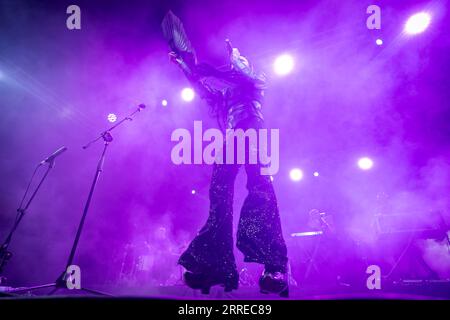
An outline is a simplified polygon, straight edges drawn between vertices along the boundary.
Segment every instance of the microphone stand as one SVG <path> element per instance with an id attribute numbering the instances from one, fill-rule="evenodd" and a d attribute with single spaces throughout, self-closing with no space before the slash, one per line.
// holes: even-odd
<path id="1" fill-rule="evenodd" d="M 104 147 L 101 154 L 90 189 L 84 208 L 74 241 L 64 270 L 54 283 L 25 288 L 19 288 L 15 290 L 8 291 L 12 293 L 21 293 L 51 287 L 55 288 L 48 294 L 51 295 L 60 289 L 67 289 L 67 281 L 70 280 L 71 275 L 67 271 L 69 267 L 73 265 L 73 262 L 81 235 L 86 217 L 89 209 L 93 194 L 99 178 L 100 174 L 103 170 L 103 166 L 107 149 L 109 145 L 113 140 L 113 138 L 110 132 L 126 121 L 131 121 L 133 116 L 146 107 L 141 103 L 136 110 L 113 126 L 103 132 L 96 138 L 86 144 L 81 148 L 86 149 L 94 143 L 103 138 L 104 143 Z M 78 290 L 80 290 L 98 295 L 107 296 L 112 296 L 110 294 L 82 287 Z"/>
<path id="2" fill-rule="evenodd" d="M 22 201 L 17 210 L 17 216 L 12 228 L 7 237 L 3 243 L 0 247 L 0 274 L 2 274 L 3 270 L 7 263 L 12 257 L 12 253 L 8 249 L 12 239 L 13 235 L 26 213 L 29 207 L 36 195 L 47 176 L 54 165 L 54 158 L 52 158 L 48 166 L 46 171 L 39 182 L 30 198 L 24 207 L 22 207 L 23 203 L 25 199 L 34 176 L 36 174 L 37 170 L 42 164 L 41 162 L 35 169 L 33 173 L 29 183 L 23 196 Z"/>

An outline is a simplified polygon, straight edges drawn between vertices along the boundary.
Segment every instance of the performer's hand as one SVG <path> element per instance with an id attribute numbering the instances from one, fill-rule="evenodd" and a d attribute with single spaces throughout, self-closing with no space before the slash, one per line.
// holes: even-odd
<path id="1" fill-rule="evenodd" d="M 178 65 L 180 65 L 183 61 L 181 57 L 175 52 L 174 53 L 173 51 L 168 54 L 169 56 L 170 61 Z"/>

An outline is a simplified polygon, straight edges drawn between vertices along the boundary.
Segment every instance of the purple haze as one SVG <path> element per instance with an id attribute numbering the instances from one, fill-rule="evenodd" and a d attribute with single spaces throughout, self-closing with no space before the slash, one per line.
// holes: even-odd
<path id="1" fill-rule="evenodd" d="M 395 213 L 417 228 L 450 222 L 450 147 L 449 33 L 446 1 L 377 1 L 382 10 L 382 30 L 368 30 L 365 23 L 368 3 L 357 1 L 288 1 L 282 5 L 277 1 L 257 1 L 239 2 L 226 0 L 210 2 L 194 1 L 155 2 L 137 1 L 77 1 L 82 10 L 82 31 L 70 31 L 65 28 L 67 1 L 34 4 L 24 1 L 0 3 L 0 102 L 2 109 L 0 136 L 3 155 L 0 159 L 0 234 L 3 238 L 13 222 L 16 207 L 35 164 L 62 145 L 70 149 L 60 157 L 17 232 L 10 248 L 15 253 L 6 273 L 11 284 L 23 286 L 52 282 L 64 267 L 100 153 L 101 143 L 83 151 L 80 147 L 108 126 L 107 115 L 114 112 L 120 120 L 142 102 L 148 107 L 132 121 L 116 130 L 82 235 L 76 261 L 82 267 L 84 284 L 95 286 L 108 285 L 139 287 L 178 283 L 180 271 L 176 265 L 178 255 L 204 222 L 208 212 L 208 189 L 211 166 L 174 166 L 170 159 L 170 133 L 177 128 L 193 129 L 193 120 L 203 120 L 204 126 L 213 127 L 217 124 L 208 114 L 208 106 L 197 97 L 190 103 L 183 102 L 179 93 L 188 83 L 178 69 L 169 63 L 159 24 L 165 12 L 171 8 L 183 21 L 200 60 L 223 66 L 226 62 L 225 38 L 230 38 L 235 46 L 271 79 L 264 110 L 268 126 L 280 129 L 280 170 L 274 179 L 293 275 L 300 285 L 303 274 L 301 241 L 290 237 L 291 233 L 307 230 L 308 212 L 313 208 L 333 214 L 336 225 L 375 257 L 382 257 L 389 249 L 375 241 L 373 216 L 378 212 Z M 427 240 L 420 243 L 420 254 L 442 278 L 450 277 L 450 259 L 442 242 Z M 424 8 L 431 10 L 433 18 L 429 29 L 417 36 L 404 36 L 402 29 L 407 17 Z M 287 52 L 295 58 L 295 70 L 285 77 L 277 77 L 272 70 L 272 62 L 278 55 Z M 245 194 L 245 176 L 241 171 L 235 186 L 235 212 L 237 216 Z M 355 163 L 361 156 L 368 156 L 375 162 L 372 170 L 360 171 Z M 289 177 L 289 170 L 300 167 L 306 176 L 296 184 Z M 127 278 L 135 261 L 144 272 L 132 279 Z M 254 266 L 248 266 L 253 275 L 261 271 Z M 376 38 L 383 38 L 383 46 L 375 45 Z M 392 242 L 392 252 L 403 245 Z M 237 253 L 239 267 L 243 266 L 241 254 Z M 168 99 L 167 107 L 161 106 L 161 99 Z"/>

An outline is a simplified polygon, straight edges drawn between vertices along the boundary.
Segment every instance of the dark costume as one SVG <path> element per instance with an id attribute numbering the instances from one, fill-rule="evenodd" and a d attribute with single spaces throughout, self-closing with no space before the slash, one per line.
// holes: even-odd
<path id="1" fill-rule="evenodd" d="M 205 99 L 219 117 L 224 120 L 228 129 L 259 129 L 263 127 L 263 117 L 261 111 L 264 90 L 266 86 L 265 76 L 254 72 L 246 58 L 241 56 L 238 50 L 228 42 L 232 70 L 220 71 L 206 64 L 197 64 L 193 51 L 173 53 L 172 57 L 181 68 L 201 98 Z M 209 219 L 179 259 L 179 263 L 192 273 L 186 276 L 186 280 L 194 274 L 209 277 L 211 283 L 229 284 L 230 289 L 237 288 L 238 275 L 233 250 L 233 226 L 232 228 L 234 184 L 240 165 L 236 164 L 214 164 L 209 194 L 210 200 Z M 261 163 L 251 164 L 246 161 L 247 184 L 248 194 L 241 210 L 237 236 L 237 247 L 244 255 L 245 261 L 263 264 L 266 272 L 286 274 L 287 252 L 282 233 L 277 202 L 270 176 L 261 174 Z M 207 85 L 205 81 L 206 76 L 222 80 L 228 85 L 225 90 L 216 90 Z M 248 159 L 248 149 L 246 144 L 246 159 Z M 223 152 L 227 150 L 224 145 Z"/>

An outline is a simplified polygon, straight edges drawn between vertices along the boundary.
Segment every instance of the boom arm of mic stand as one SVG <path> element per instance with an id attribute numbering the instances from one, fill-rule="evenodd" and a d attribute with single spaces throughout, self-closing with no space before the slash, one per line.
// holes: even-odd
<path id="1" fill-rule="evenodd" d="M 128 120 L 131 121 L 134 119 L 132 117 L 137 113 L 141 111 L 141 109 L 139 106 L 138 109 L 133 112 L 128 116 L 124 118 L 114 125 L 108 129 L 102 132 L 99 136 L 82 147 L 84 149 L 86 149 L 91 145 L 101 139 L 104 139 L 106 142 L 108 138 L 111 138 L 111 142 L 112 141 L 112 137 L 110 134 L 110 132 L 119 126 L 124 122 Z"/>

